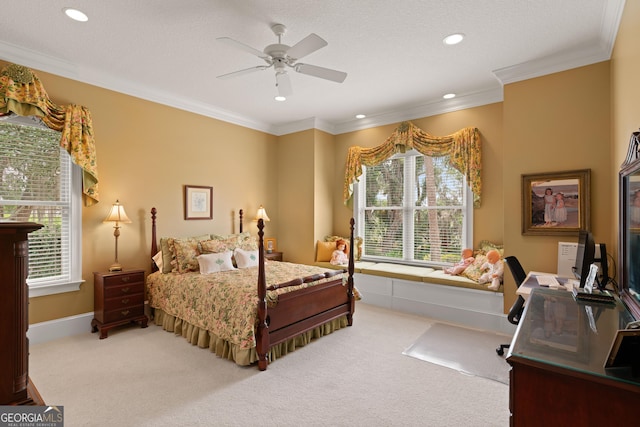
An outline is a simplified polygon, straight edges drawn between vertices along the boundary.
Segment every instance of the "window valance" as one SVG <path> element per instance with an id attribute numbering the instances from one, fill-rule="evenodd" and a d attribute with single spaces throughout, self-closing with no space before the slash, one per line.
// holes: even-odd
<path id="1" fill-rule="evenodd" d="M 0 71 L 0 115 L 12 112 L 21 116 L 39 116 L 49 128 L 61 132 L 60 146 L 69 153 L 74 163 L 81 167 L 83 171 L 83 197 L 85 206 L 90 206 L 99 202 L 97 160 L 91 115 L 88 109 L 79 105 L 58 106 L 50 100 L 41 82 L 35 73 L 28 68 L 14 64 L 10 64 Z"/>
<path id="2" fill-rule="evenodd" d="M 410 122 L 402 122 L 385 142 L 379 146 L 367 149 L 359 146 L 350 147 L 348 151 L 343 194 L 345 204 L 351 199 L 353 192 L 353 184 L 363 173 L 362 166 L 376 166 L 397 153 L 403 153 L 408 150 L 414 149 L 424 155 L 435 157 L 450 155 L 449 161 L 454 168 L 464 174 L 473 194 L 474 207 L 479 207 L 481 199 L 481 141 L 480 134 L 477 128 L 470 127 L 462 129 L 450 135 L 437 137 L 430 135 L 414 125 Z"/>

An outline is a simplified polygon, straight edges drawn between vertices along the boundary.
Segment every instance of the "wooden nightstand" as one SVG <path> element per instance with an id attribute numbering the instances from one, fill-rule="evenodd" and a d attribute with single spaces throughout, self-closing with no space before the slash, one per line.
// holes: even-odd
<path id="1" fill-rule="evenodd" d="M 94 318 L 91 323 L 92 332 L 100 331 L 100 339 L 107 338 L 109 329 L 132 322 L 139 322 L 142 328 L 146 328 L 148 319 L 144 312 L 144 270 L 130 270 L 124 271 L 104 273 L 94 272 Z"/>
<path id="2" fill-rule="evenodd" d="M 274 251 L 270 253 L 266 253 L 265 251 L 265 259 L 271 260 L 274 261 L 283 261 L 283 252 L 278 252 Z"/>

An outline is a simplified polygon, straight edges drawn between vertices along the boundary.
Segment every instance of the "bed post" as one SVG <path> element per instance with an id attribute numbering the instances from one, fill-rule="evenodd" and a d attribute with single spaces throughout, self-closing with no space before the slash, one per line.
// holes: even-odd
<path id="1" fill-rule="evenodd" d="M 263 238 L 264 236 L 264 223 L 263 219 L 258 219 L 258 250 L 259 254 L 258 285 L 258 305 L 257 310 L 258 318 L 258 322 L 256 334 L 256 349 L 258 357 L 258 368 L 262 371 L 266 370 L 268 362 L 267 357 L 267 353 L 269 349 L 269 332 L 267 320 L 266 285 L 265 271 L 264 244 Z"/>
<path id="2" fill-rule="evenodd" d="M 354 272 L 354 251 L 355 247 L 354 236 L 354 227 L 355 223 L 354 218 L 350 218 L 350 247 L 349 254 L 348 275 L 347 288 L 349 304 L 349 312 L 347 316 L 348 325 L 351 326 L 353 322 L 353 316 L 355 309 L 355 298 L 353 290 L 354 288 L 354 282 L 353 278 Z"/>
<path id="3" fill-rule="evenodd" d="M 151 258 L 158 252 L 157 248 L 156 229 L 156 215 L 157 211 L 155 207 L 151 207 L 151 221 L 152 225 L 151 236 Z M 151 273 L 158 271 L 158 268 L 152 258 L 151 263 Z"/>
<path id="4" fill-rule="evenodd" d="M 243 231 L 243 209 L 240 209 L 239 212 L 239 233 L 242 233 Z"/>

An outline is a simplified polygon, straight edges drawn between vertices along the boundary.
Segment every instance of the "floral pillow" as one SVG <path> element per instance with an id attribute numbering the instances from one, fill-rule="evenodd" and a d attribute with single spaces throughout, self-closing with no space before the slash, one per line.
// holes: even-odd
<path id="1" fill-rule="evenodd" d="M 475 254 L 475 261 L 464 270 L 460 275 L 466 277 L 474 282 L 478 282 L 479 278 L 483 273 L 482 265 L 487 261 L 486 254 Z"/>
<path id="2" fill-rule="evenodd" d="M 215 247 L 219 248 L 224 247 L 228 250 L 232 251 L 238 248 L 245 250 L 258 250 L 258 244 L 255 237 L 250 234 L 250 232 L 244 232 L 242 233 L 232 234 L 225 236 L 211 235 L 211 240 L 219 242 L 218 244 L 211 244 Z"/>
<path id="3" fill-rule="evenodd" d="M 185 273 L 191 271 L 198 271 L 199 265 L 197 258 L 200 254 L 198 250 L 198 241 L 194 239 L 173 239 L 173 243 L 175 255 L 175 266 L 178 273 Z"/>
<path id="4" fill-rule="evenodd" d="M 170 273 L 175 270 L 176 266 L 174 246 L 174 238 L 170 237 L 164 237 L 160 239 L 160 249 L 162 253 L 162 259 L 160 271 L 163 273 Z M 188 239 L 202 240 L 206 240 L 210 238 L 208 234 L 206 235 L 191 237 Z"/>

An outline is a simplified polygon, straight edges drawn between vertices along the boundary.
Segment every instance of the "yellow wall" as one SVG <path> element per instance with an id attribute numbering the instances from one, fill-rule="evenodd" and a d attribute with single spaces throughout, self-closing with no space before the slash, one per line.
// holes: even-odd
<path id="1" fill-rule="evenodd" d="M 436 136 L 448 135 L 468 126 L 476 127 L 480 130 L 482 141 L 482 157 L 483 168 L 482 173 L 483 187 L 481 207 L 474 210 L 474 246 L 483 239 L 502 244 L 503 236 L 503 225 L 502 169 L 504 161 L 503 155 L 502 120 L 502 102 L 410 121 L 429 134 Z M 350 146 L 374 147 L 383 143 L 392 133 L 399 123 L 348 133 L 336 136 L 336 150 L 335 161 L 338 166 L 334 173 L 335 184 L 334 201 L 334 229 L 339 234 L 347 236 L 349 220 L 353 214 L 352 204 L 345 206 L 343 202 L 343 185 L 347 151 Z"/>
<path id="2" fill-rule="evenodd" d="M 275 237 L 287 261 L 310 262 L 315 258 L 315 241 L 328 233 L 347 235 L 352 209 L 343 205 L 342 194 L 346 151 L 351 144 L 369 147 L 381 144 L 399 124 L 394 124 L 333 136 L 315 129 L 277 137 L 35 70 L 55 103 L 87 105 L 93 115 L 99 164 L 101 204 L 83 209 L 83 283 L 80 291 L 30 299 L 30 323 L 34 323 L 93 311 L 93 271 L 104 271 L 113 260 L 114 239 L 111 226 L 101 223 L 115 199 L 120 199 L 134 223 L 123 226 L 119 246 L 119 258 L 124 267 L 149 269 L 150 207 L 158 207 L 159 235 L 192 235 L 208 232 L 223 234 L 237 231 L 236 214 L 241 207 L 249 220 L 244 223 L 255 233 L 255 223 L 251 221 L 259 204 L 264 204 L 272 220 L 266 226 L 265 237 Z M 483 143 L 483 205 L 474 212 L 474 245 L 484 239 L 504 243 L 507 254 L 518 255 L 527 269 L 555 271 L 557 242 L 576 238 L 521 235 L 521 174 L 591 168 L 592 172 L 591 201 L 591 227 L 598 241 L 604 241 L 614 251 L 617 246 L 617 172 L 626 152 L 630 133 L 640 127 L 638 70 L 640 66 L 640 30 L 635 23 L 640 17 L 640 4 L 627 1 L 611 61 L 504 86 L 504 102 L 413 120 L 416 125 L 434 135 L 445 135 L 467 126 L 479 127 Z M 183 221 L 183 184 L 212 186 L 214 190 L 214 219 L 210 221 Z M 505 274 L 505 309 L 515 300 L 513 280 Z"/>
<path id="3" fill-rule="evenodd" d="M 612 173 L 617 171 L 625 158 L 631 133 L 637 131 L 640 127 L 640 81 L 638 77 L 640 68 L 640 46 L 638 42 L 640 38 L 640 28 L 637 23 L 640 19 L 640 2 L 627 1 L 617 37 L 611 60 L 611 93 L 612 97 L 611 106 L 612 115 L 611 138 L 612 143 L 611 147 Z M 616 242 L 619 228 L 618 213 L 618 206 L 614 205 L 614 210 L 612 233 L 612 240 Z M 611 183 L 610 192 L 616 195 L 615 200 L 617 200 L 618 188 L 618 182 L 615 178 Z"/>
<path id="4" fill-rule="evenodd" d="M 112 225 L 102 223 L 112 203 L 119 199 L 133 223 L 122 226 L 119 242 L 119 260 L 125 268 L 141 268 L 149 270 L 150 226 L 149 208 L 156 206 L 158 213 L 158 236 L 184 236 L 211 233 L 225 234 L 237 231 L 237 210 L 243 208 L 248 219 L 244 224 L 255 233 L 255 222 L 250 221 L 262 203 L 275 220 L 267 224 L 266 235 L 277 235 L 277 213 L 278 186 L 275 179 L 278 168 L 277 138 L 267 134 L 74 81 L 35 70 L 53 101 L 59 104 L 77 103 L 88 107 L 93 117 L 98 163 L 101 202 L 95 206 L 83 208 L 83 277 L 86 281 L 80 291 L 30 299 L 29 321 L 34 323 L 93 311 L 93 271 L 104 271 L 114 260 L 114 241 Z M 183 188 L 184 184 L 213 186 L 213 220 L 183 220 Z"/>
<path id="5" fill-rule="evenodd" d="M 521 234 L 521 175 L 587 169 L 591 169 L 591 228 L 597 242 L 612 244 L 610 231 L 615 195 L 611 194 L 611 181 L 617 172 L 611 168 L 610 153 L 610 92 L 609 61 L 504 86 L 504 153 L 505 161 L 503 171 L 505 208 L 504 215 L 504 241 L 506 254 L 518 256 L 526 271 L 556 271 L 558 241 L 577 241 L 577 236 L 527 236 Z M 505 286 L 505 306 L 514 300 L 515 285 L 510 275 L 506 275 Z"/>

